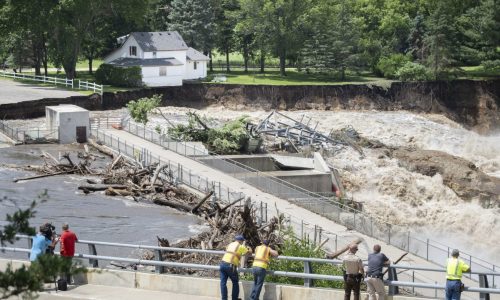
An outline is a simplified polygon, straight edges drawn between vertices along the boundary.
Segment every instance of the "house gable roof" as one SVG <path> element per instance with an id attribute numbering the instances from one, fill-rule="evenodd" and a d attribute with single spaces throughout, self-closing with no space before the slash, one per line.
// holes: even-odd
<path id="1" fill-rule="evenodd" d="M 208 61 L 211 59 L 200 52 L 193 48 L 189 47 L 186 54 L 187 59 L 193 61 Z"/>
<path id="2" fill-rule="evenodd" d="M 177 66 L 184 64 L 178 60 L 174 58 L 161 58 L 145 59 L 125 57 L 120 57 L 108 63 L 110 64 L 119 67 L 142 66 L 150 67 L 159 66 Z"/>
<path id="3" fill-rule="evenodd" d="M 161 51 L 186 50 L 189 49 L 180 34 L 176 31 L 164 31 L 162 32 L 132 32 L 129 37 L 131 36 L 136 40 L 140 47 L 144 52 Z"/>

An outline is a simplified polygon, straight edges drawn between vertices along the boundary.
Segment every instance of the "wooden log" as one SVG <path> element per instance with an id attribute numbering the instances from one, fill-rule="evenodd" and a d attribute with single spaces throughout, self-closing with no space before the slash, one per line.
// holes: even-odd
<path id="1" fill-rule="evenodd" d="M 196 213 L 197 211 L 203 204 L 207 200 L 214 194 L 214 191 L 210 191 L 202 200 L 197 203 L 191 210 L 192 213 Z"/>
<path id="2" fill-rule="evenodd" d="M 114 168 L 117 164 L 122 158 L 123 157 L 121 153 L 113 160 L 113 161 L 109 168 L 109 170 L 113 170 Z"/>
<path id="3" fill-rule="evenodd" d="M 189 212 L 191 211 L 191 207 L 188 206 L 183 204 L 165 199 L 161 199 L 158 198 L 154 199 L 153 198 L 153 203 L 164 206 L 166 206 L 170 207 L 184 211 Z"/>
<path id="4" fill-rule="evenodd" d="M 235 204 L 239 202 L 245 198 L 243 197 L 239 199 L 238 199 L 227 205 L 218 211 L 220 213 L 224 212 L 226 210 Z M 210 217 L 215 215 L 215 212 L 214 212 L 209 215 Z"/>
<path id="5" fill-rule="evenodd" d="M 329 238 L 327 238 L 322 242 L 321 243 L 321 244 L 317 246 L 314 250 L 314 252 L 316 252 L 320 250 L 329 240 Z"/>
<path id="6" fill-rule="evenodd" d="M 334 259 L 348 250 L 349 250 L 349 246 L 353 244 L 359 244 L 363 241 L 359 238 L 357 238 L 357 239 L 348 244 L 340 249 L 333 253 L 327 253 L 326 257 L 330 259 Z"/>
<path id="7" fill-rule="evenodd" d="M 24 178 L 16 179 L 12 182 L 17 182 L 22 181 L 35 179 L 47 177 L 59 175 L 64 174 L 69 174 L 74 172 L 76 170 L 66 170 L 68 171 L 63 171 L 54 173 L 39 175 Z"/>
<path id="8" fill-rule="evenodd" d="M 169 167 L 169 164 L 167 163 L 159 165 L 158 165 L 154 173 L 154 175 L 150 184 L 150 189 L 152 189 L 158 177 L 160 172 L 166 168 Z"/>
<path id="9" fill-rule="evenodd" d="M 115 154 L 113 151 L 106 147 L 98 144 L 97 142 L 92 139 L 88 139 L 88 143 L 95 148 L 100 152 L 107 155 L 114 158 Z"/>
<path id="10" fill-rule="evenodd" d="M 110 187 L 114 189 L 126 190 L 128 187 L 127 185 L 113 184 L 108 185 L 102 184 L 92 184 L 90 185 L 80 185 L 78 188 L 78 190 L 97 191 L 102 191 L 106 190 Z"/>
<path id="11" fill-rule="evenodd" d="M 393 264 L 394 265 L 396 264 L 404 258 L 408 253 L 407 251 L 406 253 L 405 253 L 398 258 Z M 383 272 L 382 276 L 383 276 L 387 273 L 389 269 L 388 268 Z"/>
<path id="12" fill-rule="evenodd" d="M 105 192 L 106 195 L 113 196 L 117 196 L 115 195 L 122 196 L 129 196 L 133 194 L 133 193 L 125 189 L 115 189 L 111 187 L 108 187 Z"/>

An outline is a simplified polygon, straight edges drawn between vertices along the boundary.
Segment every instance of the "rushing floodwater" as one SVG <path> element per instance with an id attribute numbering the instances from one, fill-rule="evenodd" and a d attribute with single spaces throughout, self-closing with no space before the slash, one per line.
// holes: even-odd
<path id="1" fill-rule="evenodd" d="M 8 168 L 0 168 L 0 198 L 4 200 L 0 201 L 0 226 L 5 224 L 5 214 L 15 211 L 15 205 L 25 208 L 34 200 L 41 191 L 47 189 L 49 197 L 48 201 L 38 205 L 36 216 L 31 222 L 32 226 L 37 226 L 46 221 L 52 222 L 56 227 L 58 234 L 62 223 L 67 222 L 80 239 L 125 243 L 157 245 L 157 236 L 166 238 L 171 242 L 191 236 L 200 230 L 202 221 L 197 218 L 171 209 L 150 204 L 137 203 L 120 197 L 109 197 L 99 193 L 93 193 L 85 195 L 77 190 L 78 185 L 84 183 L 85 178 L 78 176 L 57 176 L 13 183 L 13 178 L 21 178 L 35 174 Z M 39 156 L 41 150 L 52 149 L 63 146 L 53 145 L 29 145 L 0 149 L 0 163 L 31 164 L 42 164 L 43 160 Z M 108 255 L 117 254 L 114 250 L 104 247 L 98 248 L 98 253 Z M 123 249 L 118 252 L 123 255 L 131 254 L 131 249 Z"/>

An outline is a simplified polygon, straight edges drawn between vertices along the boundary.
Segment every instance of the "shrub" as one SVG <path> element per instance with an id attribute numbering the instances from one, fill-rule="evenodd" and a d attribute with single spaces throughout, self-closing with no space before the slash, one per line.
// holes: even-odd
<path id="1" fill-rule="evenodd" d="M 97 82 L 101 84 L 107 84 L 115 86 L 130 87 L 139 87 L 143 85 L 142 80 L 142 74 L 140 66 L 126 67 L 116 67 L 112 65 L 108 64 L 102 64 L 98 69 L 95 74 Z"/>
<path id="2" fill-rule="evenodd" d="M 481 64 L 484 70 L 492 71 L 496 70 L 500 70 L 500 59 L 496 59 L 498 60 L 491 60 L 483 61 Z"/>
<path id="3" fill-rule="evenodd" d="M 431 75 L 426 67 L 420 64 L 412 62 L 407 62 L 400 68 L 399 68 L 395 74 L 396 77 L 403 81 L 418 81 L 429 80 L 431 77 Z"/>
<path id="4" fill-rule="evenodd" d="M 148 117 L 148 113 L 155 109 L 160 105 L 162 100 L 160 95 L 154 95 L 150 98 L 141 98 L 136 101 L 133 100 L 127 103 L 127 108 L 130 114 L 134 121 L 139 122 L 145 124 L 149 121 Z"/>
<path id="5" fill-rule="evenodd" d="M 410 58 L 402 54 L 394 54 L 388 57 L 384 57 L 380 58 L 379 62 L 378 62 L 376 67 L 381 74 L 383 74 L 384 77 L 392 79 L 397 78 L 396 74 L 397 70 L 401 68 L 403 66 L 408 62 L 410 61 Z"/>

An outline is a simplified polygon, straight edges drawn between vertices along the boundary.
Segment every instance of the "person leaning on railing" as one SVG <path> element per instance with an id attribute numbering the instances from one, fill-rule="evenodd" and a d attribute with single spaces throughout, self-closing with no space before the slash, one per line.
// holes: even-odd
<path id="1" fill-rule="evenodd" d="M 368 266 L 366 274 L 366 279 L 367 289 L 369 296 L 369 300 L 383 300 L 386 294 L 383 279 L 383 274 L 382 270 L 384 266 L 389 266 L 390 262 L 386 255 L 380 252 L 381 246 L 377 244 L 373 247 L 374 252 L 368 255 Z"/>
<path id="2" fill-rule="evenodd" d="M 470 272 L 470 266 L 466 264 L 463 260 L 458 259 L 459 255 L 459 251 L 457 249 L 453 249 L 451 257 L 447 259 L 447 264 L 446 268 L 447 272 L 446 280 L 447 278 L 445 292 L 446 290 L 446 300 L 460 300 L 461 293 L 464 287 L 461 281 L 463 271 L 464 272 Z"/>
<path id="3" fill-rule="evenodd" d="M 278 251 L 274 250 L 269 246 L 270 242 L 269 240 L 263 240 L 262 245 L 255 247 L 255 255 L 252 267 L 253 267 L 254 283 L 251 294 L 250 299 L 253 300 L 258 300 L 260 295 L 261 290 L 266 276 L 270 261 L 271 257 L 278 257 Z"/>
<path id="4" fill-rule="evenodd" d="M 227 246 L 224 255 L 220 264 L 220 282 L 221 294 L 222 300 L 228 300 L 227 283 L 228 277 L 232 282 L 232 300 L 238 300 L 239 292 L 239 277 L 237 269 L 242 255 L 251 254 L 252 250 L 243 245 L 245 238 L 241 235 L 236 235 L 234 241 Z"/>

